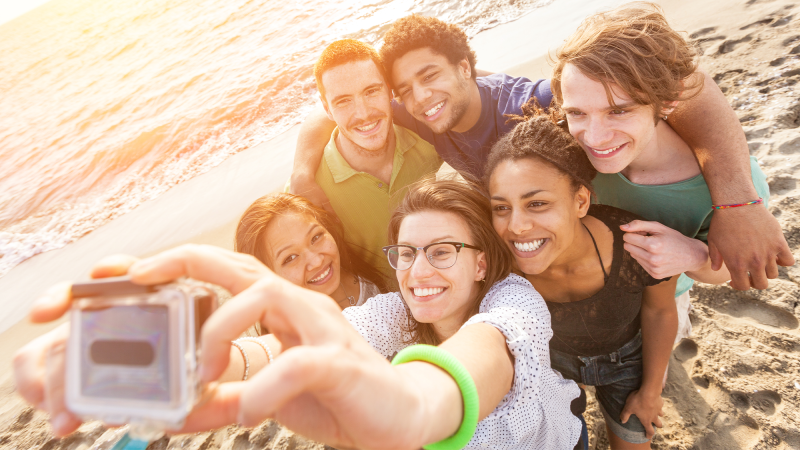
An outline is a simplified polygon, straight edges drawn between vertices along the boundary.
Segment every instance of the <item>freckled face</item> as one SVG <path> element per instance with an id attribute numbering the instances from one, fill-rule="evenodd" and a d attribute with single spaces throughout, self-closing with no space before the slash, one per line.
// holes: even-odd
<path id="1" fill-rule="evenodd" d="M 523 273 L 534 275 L 542 273 L 571 246 L 575 238 L 576 225 L 580 226 L 579 205 L 568 177 L 564 175 L 551 165 L 532 158 L 527 158 L 514 161 L 507 160 L 499 164 L 491 176 L 489 185 L 491 200 L 493 224 L 495 230 L 512 251 L 518 266 Z"/>
<path id="2" fill-rule="evenodd" d="M 401 291 L 415 319 L 422 323 L 434 323 L 463 318 L 472 305 L 478 290 L 478 281 L 485 277 L 485 259 L 484 253 L 473 249 L 461 249 L 453 266 L 445 269 L 438 269 L 432 266 L 421 251 L 417 251 L 417 256 L 410 269 L 396 272 Z M 479 243 L 472 242 L 471 234 L 467 225 L 461 217 L 449 212 L 426 211 L 408 215 L 402 222 L 398 234 L 398 243 L 418 247 L 422 247 L 432 243 L 445 241 L 458 242 L 479 246 Z"/>
<path id="3" fill-rule="evenodd" d="M 457 126 L 466 113 L 470 103 L 469 92 L 471 77 L 471 69 L 467 59 L 454 65 L 444 56 L 426 47 L 410 51 L 394 62 L 392 69 L 392 77 L 396 85 L 394 90 L 408 112 L 436 133 L 443 133 Z"/>
<path id="4" fill-rule="evenodd" d="M 270 222 L 264 232 L 270 266 L 274 272 L 296 285 L 329 295 L 336 291 L 340 283 L 340 258 L 337 246 L 332 236 L 317 222 L 311 218 L 301 214 L 291 214 L 277 217 Z"/>
<path id="5" fill-rule="evenodd" d="M 601 83 L 586 76 L 574 65 L 568 64 L 564 67 L 561 85 L 563 101 L 562 107 L 566 114 L 570 132 L 577 140 L 585 151 L 595 168 L 602 173 L 620 173 L 648 148 L 656 144 L 656 127 L 651 106 L 637 104 L 615 84 L 610 85 L 616 107 L 610 104 L 605 89 Z"/>

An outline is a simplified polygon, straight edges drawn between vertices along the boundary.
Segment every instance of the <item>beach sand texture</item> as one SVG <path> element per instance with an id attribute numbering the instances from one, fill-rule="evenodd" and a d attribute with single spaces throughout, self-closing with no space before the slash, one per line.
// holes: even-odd
<path id="1" fill-rule="evenodd" d="M 698 286 L 692 291 L 694 336 L 681 342 L 673 354 L 665 392 L 665 426 L 653 441 L 653 449 L 800 449 L 800 267 L 780 269 L 780 276 L 764 291 L 736 292 L 728 287 Z M 687 31 L 703 52 L 700 65 L 715 78 L 742 120 L 752 154 L 758 157 L 771 186 L 770 211 L 779 219 L 796 259 L 800 259 L 800 96 L 800 5 L 787 0 L 715 0 L 704 2 L 675 0 L 661 2 L 674 28 Z M 91 262 L 114 250 L 143 255 L 186 241 L 210 243 L 230 248 L 235 221 L 248 202 L 278 187 L 290 167 L 290 158 L 276 165 L 272 174 L 259 176 L 252 165 L 265 162 L 254 148 L 233 157 L 208 173 L 176 187 L 160 198 L 115 221 L 67 248 L 38 256 L 14 269 L 25 276 L 12 282 L 14 271 L 0 281 L 5 294 L 27 300 L 49 283 L 41 278 L 69 279 L 83 276 Z M 563 0 L 514 22 L 479 34 L 473 42 L 481 67 L 536 78 L 549 75 L 543 52 L 554 49 L 588 11 L 575 12 L 583 1 Z M 50 327 L 34 327 L 22 322 L 1 334 L 0 356 L 0 449 L 87 449 L 107 432 L 99 423 L 88 423 L 68 438 L 58 440 L 50 434 L 45 415 L 29 408 L 16 396 L 10 377 L 8 360 L 18 347 Z M 151 444 L 150 449 L 320 449 L 325 448 L 269 422 L 251 430 L 231 426 L 214 432 L 165 438 Z M 602 417 L 591 401 L 587 416 L 592 450 L 608 448 Z M 201 209 L 187 201 L 211 184 L 223 191 L 218 198 L 232 199 L 223 207 Z M 166 228 L 160 240 L 111 245 L 144 224 Z M 263 145 L 283 146 L 291 154 L 295 135 L 293 130 Z M 159 221 L 169 209 L 186 205 L 174 213 L 175 219 Z M 594 10 L 620 2 L 596 2 Z M 69 269 L 62 266 L 67 257 L 77 260 Z M 499 45 L 504 52 L 490 52 Z"/>

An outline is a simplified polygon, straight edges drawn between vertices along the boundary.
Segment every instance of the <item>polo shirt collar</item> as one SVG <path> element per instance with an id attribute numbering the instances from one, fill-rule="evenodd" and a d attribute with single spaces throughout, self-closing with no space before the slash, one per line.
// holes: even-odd
<path id="1" fill-rule="evenodd" d="M 358 172 L 349 165 L 339 151 L 336 145 L 336 141 L 339 131 L 337 126 L 333 131 L 330 139 L 324 150 L 323 158 L 324 157 L 335 183 L 340 183 L 355 175 L 364 172 Z M 393 185 L 395 179 L 404 161 L 404 154 L 416 145 L 416 139 L 404 128 L 393 124 L 395 136 L 395 148 L 390 186 Z"/>

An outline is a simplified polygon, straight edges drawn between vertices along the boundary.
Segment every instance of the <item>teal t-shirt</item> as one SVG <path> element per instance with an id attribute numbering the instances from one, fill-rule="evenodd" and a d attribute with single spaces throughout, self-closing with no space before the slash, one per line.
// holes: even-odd
<path id="1" fill-rule="evenodd" d="M 620 173 L 612 174 L 603 174 L 599 173 L 593 183 L 598 203 L 612 206 L 632 212 L 650 221 L 657 221 L 680 232 L 686 236 L 707 242 L 707 237 L 713 212 L 711 196 L 703 176 L 699 175 L 681 182 L 665 185 L 644 185 L 633 183 Z M 754 186 L 759 196 L 764 199 L 765 208 L 769 198 L 769 186 L 756 158 L 750 156 L 751 174 Z M 677 284 L 676 297 L 691 289 L 694 281 L 682 273 Z"/>

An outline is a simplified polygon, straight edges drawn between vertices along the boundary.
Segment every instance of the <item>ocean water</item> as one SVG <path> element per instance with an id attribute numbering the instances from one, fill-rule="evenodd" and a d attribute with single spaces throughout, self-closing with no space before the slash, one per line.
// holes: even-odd
<path id="1" fill-rule="evenodd" d="M 302 119 L 314 105 L 316 91 L 311 68 L 320 51 L 333 40 L 353 37 L 379 46 L 381 37 L 395 19 L 413 13 L 430 15 L 461 25 L 469 35 L 509 21 L 555 0 L 282 0 L 117 0 L 106 2 L 88 0 L 55 0 L 0 26 L 0 277 L 32 255 L 64 246 L 183 181 L 210 170 L 230 156 L 274 137 Z"/>

